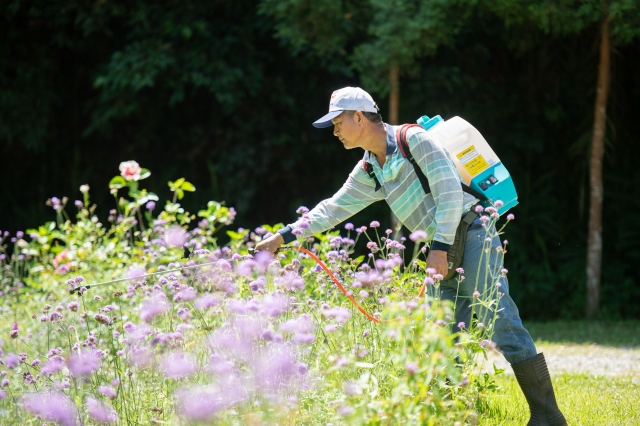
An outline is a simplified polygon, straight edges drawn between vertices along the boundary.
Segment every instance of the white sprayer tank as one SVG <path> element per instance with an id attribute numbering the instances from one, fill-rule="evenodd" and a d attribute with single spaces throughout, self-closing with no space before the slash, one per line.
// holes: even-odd
<path id="1" fill-rule="evenodd" d="M 432 118 L 424 116 L 416 121 L 441 143 L 450 153 L 462 179 L 468 186 L 481 193 L 485 194 L 492 204 L 499 200 L 504 204 L 498 210 L 501 215 L 518 203 L 516 190 L 509 173 L 493 150 L 478 130 L 465 120 L 457 116 L 445 121 L 439 115 Z"/>

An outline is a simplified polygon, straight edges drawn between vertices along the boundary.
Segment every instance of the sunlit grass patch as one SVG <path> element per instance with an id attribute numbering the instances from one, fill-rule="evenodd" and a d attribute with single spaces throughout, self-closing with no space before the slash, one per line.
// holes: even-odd
<path id="1" fill-rule="evenodd" d="M 640 380 L 632 377 L 607 377 L 586 375 L 564 374 L 552 378 L 558 404 L 566 418 L 569 425 L 593 426 L 636 425 L 640 424 Z M 503 390 L 486 395 L 485 404 L 485 411 L 479 415 L 479 425 L 483 426 L 504 425 L 526 425 L 529 418 L 529 411 L 524 397 L 513 375 L 506 375 L 495 379 Z"/>

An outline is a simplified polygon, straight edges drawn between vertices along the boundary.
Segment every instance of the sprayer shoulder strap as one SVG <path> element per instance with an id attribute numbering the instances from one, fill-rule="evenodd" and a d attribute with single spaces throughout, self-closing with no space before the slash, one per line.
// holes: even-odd
<path id="1" fill-rule="evenodd" d="M 373 180 L 375 183 L 375 191 L 378 191 L 381 187 L 381 185 L 375 174 L 374 170 L 372 165 L 364 160 L 363 159 L 362 164 L 362 165 L 364 169 L 367 173 Z"/>
<path id="2" fill-rule="evenodd" d="M 428 180 L 426 176 L 411 153 L 409 147 L 406 134 L 408 130 L 414 127 L 418 127 L 422 130 L 422 126 L 415 124 L 406 124 L 399 127 L 396 133 L 396 139 L 400 150 L 403 157 L 407 159 L 412 165 L 426 195 L 431 192 Z M 482 201 L 488 200 L 486 196 L 476 191 L 468 186 L 463 182 L 460 182 L 463 192 L 466 192 Z"/>

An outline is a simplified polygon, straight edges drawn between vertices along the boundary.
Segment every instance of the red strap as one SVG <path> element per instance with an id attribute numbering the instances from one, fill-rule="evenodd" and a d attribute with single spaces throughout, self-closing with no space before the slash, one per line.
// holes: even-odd
<path id="1" fill-rule="evenodd" d="M 423 128 L 418 124 L 404 124 L 397 129 L 396 136 L 397 142 L 400 149 L 401 153 L 404 158 L 407 158 L 411 156 L 406 136 L 407 132 L 410 128 L 417 127 Z"/>

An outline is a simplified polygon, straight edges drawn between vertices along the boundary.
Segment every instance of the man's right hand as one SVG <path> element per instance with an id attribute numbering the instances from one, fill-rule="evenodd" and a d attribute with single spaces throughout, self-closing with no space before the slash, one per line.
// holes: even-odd
<path id="1" fill-rule="evenodd" d="M 255 250 L 261 251 L 265 250 L 274 253 L 283 243 L 284 245 L 284 240 L 281 234 L 275 232 L 275 234 L 260 242 L 255 246 Z"/>

